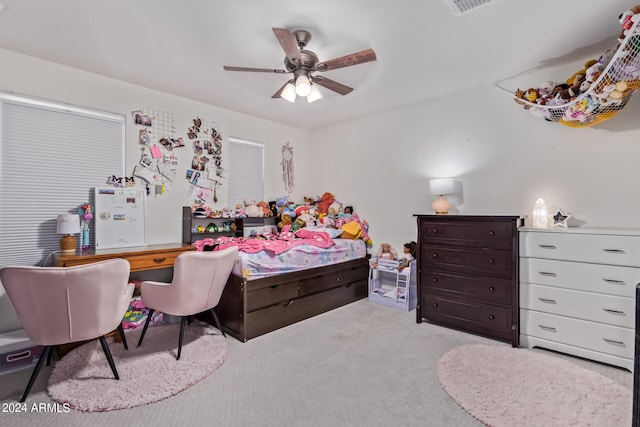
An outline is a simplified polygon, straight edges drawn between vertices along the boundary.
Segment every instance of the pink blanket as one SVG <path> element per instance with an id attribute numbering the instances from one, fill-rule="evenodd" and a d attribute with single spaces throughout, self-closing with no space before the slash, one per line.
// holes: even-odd
<path id="1" fill-rule="evenodd" d="M 239 251 L 250 253 L 256 253 L 261 251 L 265 251 L 277 255 L 287 251 L 288 249 L 305 244 L 323 248 L 327 248 L 336 244 L 329 236 L 327 232 L 315 231 L 300 229 L 295 234 L 295 239 L 293 233 L 281 233 L 277 236 L 272 236 L 265 238 L 247 238 L 221 237 L 214 240 L 210 239 L 197 240 L 194 244 L 199 251 L 206 245 L 214 243 L 219 243 L 218 249 L 223 249 L 232 246 L 238 246 Z"/>

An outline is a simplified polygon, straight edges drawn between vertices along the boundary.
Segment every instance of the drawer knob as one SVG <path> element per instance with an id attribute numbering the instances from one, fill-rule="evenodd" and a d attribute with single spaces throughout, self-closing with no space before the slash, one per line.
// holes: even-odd
<path id="1" fill-rule="evenodd" d="M 434 259 L 438 258 L 438 254 L 437 253 L 433 253 L 432 256 Z"/>
<path id="2" fill-rule="evenodd" d="M 543 244 L 539 244 L 538 246 L 543 249 L 556 249 L 556 246 L 554 245 Z"/>
<path id="3" fill-rule="evenodd" d="M 553 272 L 539 271 L 538 273 L 543 276 L 548 277 L 557 277 L 557 274 Z"/>
<path id="4" fill-rule="evenodd" d="M 492 258 L 490 258 L 489 261 L 490 264 L 495 264 L 495 260 Z"/>
<path id="5" fill-rule="evenodd" d="M 495 288 L 491 286 L 490 285 L 489 290 L 491 293 L 495 292 Z"/>
<path id="6" fill-rule="evenodd" d="M 433 307 L 436 308 L 438 307 L 438 304 L 437 303 L 433 303 Z"/>
<path id="7" fill-rule="evenodd" d="M 438 232 L 438 230 L 435 226 L 433 229 L 432 227 L 432 232 L 437 234 Z"/>
<path id="8" fill-rule="evenodd" d="M 603 249 L 605 252 L 610 253 L 621 254 L 625 254 L 625 251 L 620 249 Z"/>
<path id="9" fill-rule="evenodd" d="M 166 258 L 167 257 L 164 257 L 160 258 L 155 258 L 154 257 L 153 262 L 159 264 L 165 262 Z"/>
<path id="10" fill-rule="evenodd" d="M 539 328 L 540 328 L 545 331 L 550 332 L 557 332 L 557 329 L 554 327 L 553 327 L 542 325 L 539 324 Z"/>
<path id="11" fill-rule="evenodd" d="M 438 282 L 438 278 L 437 277 L 433 277 L 432 280 L 432 282 L 436 283 Z"/>
<path id="12" fill-rule="evenodd" d="M 489 230 L 489 235 L 493 237 L 494 235 L 495 237 L 495 232 L 491 230 L 490 232 Z"/>
<path id="13" fill-rule="evenodd" d="M 492 320 L 496 319 L 495 318 L 495 316 L 493 315 L 489 315 L 489 319 Z"/>
<path id="14" fill-rule="evenodd" d="M 544 298 L 540 297 L 538 298 L 540 302 L 548 304 L 557 304 L 556 300 L 552 299 Z"/>
<path id="15" fill-rule="evenodd" d="M 625 316 L 625 312 L 620 310 L 613 309 L 603 308 L 604 311 L 610 314 L 622 316 Z"/>
<path id="16" fill-rule="evenodd" d="M 604 278 L 603 280 L 608 283 L 612 284 L 623 285 L 625 284 L 625 282 L 621 280 L 612 279 L 608 279 Z"/>

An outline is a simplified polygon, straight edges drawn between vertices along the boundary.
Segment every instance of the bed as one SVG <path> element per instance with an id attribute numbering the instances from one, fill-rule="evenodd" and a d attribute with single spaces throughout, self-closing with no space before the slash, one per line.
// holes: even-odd
<path id="1" fill-rule="evenodd" d="M 236 263 L 218 305 L 215 310 L 225 331 L 242 342 L 367 297 L 368 260 L 366 243 L 360 239 L 333 238 L 321 231 L 302 229 L 288 239 L 277 238 L 243 239 L 224 237 L 216 241 L 220 248 L 238 244 L 240 250 Z M 196 248 L 204 242 L 197 242 Z"/>

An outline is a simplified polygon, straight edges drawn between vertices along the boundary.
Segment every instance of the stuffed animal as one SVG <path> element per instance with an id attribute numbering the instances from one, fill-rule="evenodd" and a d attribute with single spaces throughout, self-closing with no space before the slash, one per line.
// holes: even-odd
<path id="1" fill-rule="evenodd" d="M 335 198 L 333 194 L 328 192 L 326 192 L 321 196 L 321 200 L 317 203 L 316 210 L 317 213 L 328 214 L 329 207 L 335 200 Z"/>
<path id="2" fill-rule="evenodd" d="M 245 209 L 244 209 L 246 216 L 251 217 L 260 217 L 264 214 L 263 213 L 261 208 L 257 206 L 255 200 L 251 199 L 245 199 L 244 203 L 245 205 Z"/>
<path id="3" fill-rule="evenodd" d="M 269 217 L 273 216 L 273 214 L 266 201 L 261 201 L 257 203 L 257 205 L 262 211 L 262 215 L 259 216 L 265 217 Z"/>
<path id="4" fill-rule="evenodd" d="M 329 206 L 328 210 L 328 214 L 334 216 L 338 216 L 342 211 L 342 205 L 339 201 L 335 201 Z"/>
<path id="5" fill-rule="evenodd" d="M 292 222 L 292 219 L 289 213 L 285 212 L 281 215 L 281 221 L 277 224 L 279 229 L 281 229 L 282 230 L 286 225 L 291 226 Z"/>

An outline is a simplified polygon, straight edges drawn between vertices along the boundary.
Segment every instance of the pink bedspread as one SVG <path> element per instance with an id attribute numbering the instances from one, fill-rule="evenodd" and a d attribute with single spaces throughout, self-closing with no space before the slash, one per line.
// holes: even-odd
<path id="1" fill-rule="evenodd" d="M 208 239 L 199 240 L 193 244 L 199 251 L 206 245 L 213 243 L 219 243 L 219 249 L 224 249 L 231 246 L 238 246 L 238 250 L 247 253 L 255 253 L 263 251 L 278 255 L 283 253 L 292 248 L 306 244 L 312 246 L 323 248 L 327 248 L 335 245 L 334 240 L 325 232 L 307 230 L 301 229 L 294 234 L 289 232 L 263 238 L 239 238 L 223 236 L 214 240 Z"/>

